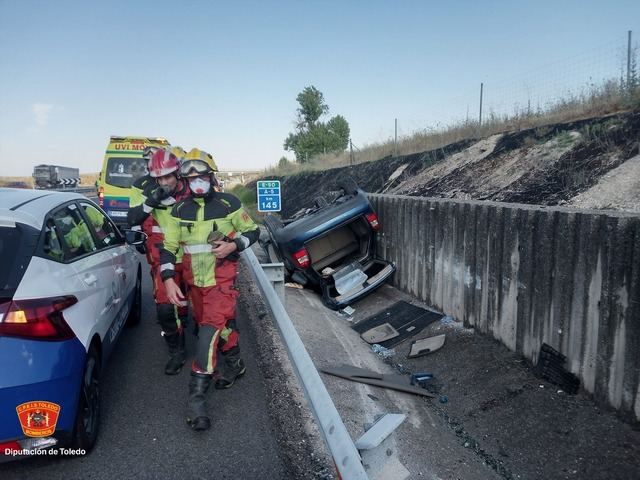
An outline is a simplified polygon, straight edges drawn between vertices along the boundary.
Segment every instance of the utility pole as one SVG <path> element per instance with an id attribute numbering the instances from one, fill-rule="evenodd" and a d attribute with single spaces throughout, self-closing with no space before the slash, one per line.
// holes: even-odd
<path id="1" fill-rule="evenodd" d="M 481 81 L 480 96 L 479 115 L 479 126 L 482 126 L 482 116 L 483 96 L 483 84 Z"/>
<path id="2" fill-rule="evenodd" d="M 397 156 L 397 118 L 395 118 L 395 127 L 394 146 L 394 158 L 397 158 L 398 154 Z"/>

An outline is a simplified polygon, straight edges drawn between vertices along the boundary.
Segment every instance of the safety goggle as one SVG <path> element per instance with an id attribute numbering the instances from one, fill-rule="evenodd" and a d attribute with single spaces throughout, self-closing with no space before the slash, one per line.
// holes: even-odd
<path id="1" fill-rule="evenodd" d="M 212 172 L 211 167 L 203 161 L 199 160 L 187 160 L 182 163 L 180 170 L 181 175 L 185 177 L 197 175 L 201 175 Z"/>

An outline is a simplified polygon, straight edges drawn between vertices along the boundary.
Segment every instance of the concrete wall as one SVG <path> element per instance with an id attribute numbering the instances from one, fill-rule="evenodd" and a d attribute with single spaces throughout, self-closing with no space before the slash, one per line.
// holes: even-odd
<path id="1" fill-rule="evenodd" d="M 580 377 L 583 387 L 599 401 L 614 407 L 629 418 L 640 419 L 640 215 L 499 203 L 371 194 L 370 199 L 382 225 L 378 240 L 379 255 L 398 264 L 394 285 L 484 333 L 491 335 L 535 363 L 541 343 L 546 342 L 567 356 L 568 369 Z"/>

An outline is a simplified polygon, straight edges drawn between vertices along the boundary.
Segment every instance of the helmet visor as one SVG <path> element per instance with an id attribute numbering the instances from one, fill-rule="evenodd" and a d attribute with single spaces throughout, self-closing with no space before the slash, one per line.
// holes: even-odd
<path id="1" fill-rule="evenodd" d="M 200 160 L 188 160 L 183 162 L 181 168 L 180 167 L 181 176 L 185 177 L 202 175 L 208 173 L 212 173 L 211 167 L 204 162 Z"/>

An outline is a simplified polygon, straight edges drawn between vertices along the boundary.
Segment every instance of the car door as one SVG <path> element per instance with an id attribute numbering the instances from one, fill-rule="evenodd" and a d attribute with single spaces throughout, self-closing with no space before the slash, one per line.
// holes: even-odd
<path id="1" fill-rule="evenodd" d="M 109 327 L 115 315 L 114 311 L 116 306 L 115 301 L 117 294 L 113 263 L 110 252 L 104 249 L 99 249 L 91 228 L 78 204 L 74 202 L 64 206 L 51 213 L 50 220 L 56 229 L 62 252 L 62 261 L 72 266 L 84 287 L 82 291 L 77 292 L 78 302 L 82 307 L 72 316 L 68 320 L 78 337 L 87 348 L 94 334 L 98 333 L 103 342 Z"/>
<path id="2" fill-rule="evenodd" d="M 94 237 L 98 251 L 104 251 L 111 261 L 112 293 L 110 316 L 108 320 L 108 326 L 105 336 L 103 348 L 110 349 L 115 342 L 123 327 L 131 306 L 131 293 L 135 286 L 137 270 L 136 263 L 132 261 L 132 250 L 127 246 L 123 237 L 110 219 L 94 205 L 87 201 L 80 201 L 79 205 L 88 223 L 91 227 L 91 232 Z M 105 267 L 105 272 L 109 269 Z"/>

